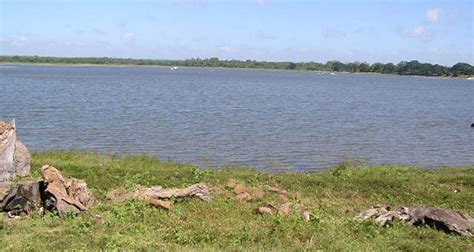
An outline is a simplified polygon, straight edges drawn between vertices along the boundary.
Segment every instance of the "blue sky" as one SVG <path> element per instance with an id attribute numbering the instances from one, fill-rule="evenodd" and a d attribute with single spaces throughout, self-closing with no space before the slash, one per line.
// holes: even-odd
<path id="1" fill-rule="evenodd" d="M 0 55 L 90 56 L 174 59 L 217 57 L 224 59 L 249 59 L 275 61 L 308 61 L 325 62 L 329 60 L 379 62 L 396 62 L 415 59 L 426 62 L 450 65 L 459 62 L 474 63 L 473 20 L 473 0 L 422 1 L 418 0 L 383 1 L 369 0 L 335 0 L 331 1 L 303 0 L 117 0 L 0 0 Z"/>

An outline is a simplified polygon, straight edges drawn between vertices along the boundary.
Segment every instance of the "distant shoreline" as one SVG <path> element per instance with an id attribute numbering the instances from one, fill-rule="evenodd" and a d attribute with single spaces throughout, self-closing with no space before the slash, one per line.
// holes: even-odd
<path id="1" fill-rule="evenodd" d="M 330 73 L 339 74 L 369 75 L 382 76 L 380 75 L 413 77 L 422 78 L 448 79 L 469 80 L 474 80 L 474 76 L 440 76 L 410 75 L 404 75 L 392 73 L 363 72 L 349 72 L 341 71 L 337 72 L 333 71 L 315 70 L 294 69 L 296 70 L 287 69 L 257 68 L 233 67 L 224 67 L 202 66 L 179 66 L 179 68 L 192 68 L 215 69 L 238 69 L 242 70 L 263 71 L 274 71 L 297 72 L 306 72 L 313 73 L 332 74 Z M 34 63 L 12 62 L 4 62 L 0 61 L 0 66 L 29 66 L 62 67 L 126 67 L 149 68 L 169 68 L 175 65 L 148 65 L 126 64 L 86 64 L 64 63 Z"/>
<path id="2" fill-rule="evenodd" d="M 138 66 L 169 67 L 173 68 L 182 67 L 200 67 L 223 68 L 252 69 L 280 70 L 303 71 L 327 73 L 350 73 L 373 74 L 383 74 L 409 76 L 423 76 L 447 78 L 470 79 L 474 74 L 474 66 L 468 63 L 459 62 L 449 67 L 443 65 L 420 62 L 416 60 L 404 61 L 397 63 L 382 63 L 378 62 L 370 64 L 366 62 L 343 62 L 335 60 L 329 61 L 325 63 L 311 61 L 307 62 L 275 61 L 267 61 L 224 59 L 220 59 L 216 57 L 206 58 L 193 58 L 181 60 L 161 59 L 145 59 L 123 58 L 99 57 L 58 57 L 30 55 L 0 55 L 0 62 L 8 64 L 26 64 L 63 66 L 67 65 L 82 66 L 124 66 L 133 67 Z"/>

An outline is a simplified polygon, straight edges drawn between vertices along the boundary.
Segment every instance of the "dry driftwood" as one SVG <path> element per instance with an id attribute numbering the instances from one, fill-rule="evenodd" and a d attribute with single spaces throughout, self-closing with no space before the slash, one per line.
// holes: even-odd
<path id="1" fill-rule="evenodd" d="M 160 186 L 156 186 L 148 188 L 141 188 L 135 191 L 135 195 L 146 198 L 163 199 L 179 198 L 190 197 L 197 197 L 205 201 L 210 201 L 211 199 L 208 186 L 204 184 L 195 184 L 186 188 L 179 189 L 177 188 L 165 189 Z"/>
<path id="2" fill-rule="evenodd" d="M 371 208 L 359 214 L 356 218 L 356 219 L 360 220 L 375 219 L 375 222 L 379 224 L 381 226 L 385 226 L 396 219 L 405 221 L 409 219 L 409 216 L 405 213 L 401 211 L 401 209 L 396 210 L 392 210 L 392 207 L 388 205 L 376 205 Z"/>
<path id="3" fill-rule="evenodd" d="M 16 176 L 26 176 L 29 174 L 31 162 L 31 155 L 25 146 L 17 139 L 16 134 L 16 128 L 15 119 L 10 123 L 6 123 L 0 120 L 0 181 L 6 181 L 15 179 Z"/>
<path id="4" fill-rule="evenodd" d="M 171 209 L 173 206 L 172 202 L 163 200 L 164 199 L 180 198 L 191 197 L 196 197 L 202 200 L 210 202 L 211 198 L 208 186 L 204 184 L 195 184 L 186 188 L 177 188 L 165 189 L 160 186 L 149 187 L 149 188 L 144 187 L 140 187 L 133 192 L 127 193 L 117 190 L 110 191 L 107 195 L 109 199 L 116 201 L 126 201 L 132 198 L 136 198 L 148 201 L 152 205 L 157 207 L 161 207 L 167 209 Z"/>
<path id="5" fill-rule="evenodd" d="M 48 165 L 44 165 L 41 169 L 41 173 L 46 187 L 44 191 L 45 198 L 45 206 L 46 210 L 51 210 L 56 209 L 59 215 L 63 216 L 69 213 L 76 213 L 82 211 L 88 211 L 88 208 L 94 203 L 94 199 L 85 182 L 81 180 L 73 179 L 65 179 L 57 169 Z"/>
<path id="6" fill-rule="evenodd" d="M 433 208 L 422 208 L 417 207 L 413 208 L 404 208 L 403 211 L 407 213 L 410 217 L 410 225 L 421 225 L 425 224 L 427 225 L 434 226 L 445 231 L 456 233 L 460 235 L 472 237 L 474 236 L 474 219 L 467 215 L 453 210 L 449 210 Z"/>
<path id="7" fill-rule="evenodd" d="M 450 232 L 465 236 L 473 237 L 474 219 L 467 215 L 457 211 L 451 210 L 432 208 L 423 208 L 417 207 L 409 208 L 405 207 L 392 210 L 392 207 L 388 205 L 377 205 L 359 214 L 355 219 L 362 220 L 373 219 L 381 226 L 385 226 L 396 220 L 406 221 L 411 225 L 427 225 Z"/>

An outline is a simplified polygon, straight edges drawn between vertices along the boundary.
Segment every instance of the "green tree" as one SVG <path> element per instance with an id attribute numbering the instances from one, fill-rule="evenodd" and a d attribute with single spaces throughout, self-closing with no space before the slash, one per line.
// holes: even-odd
<path id="1" fill-rule="evenodd" d="M 467 63 L 458 63 L 454 65 L 453 65 L 450 70 L 454 76 L 463 75 L 474 75 L 474 67 Z"/>

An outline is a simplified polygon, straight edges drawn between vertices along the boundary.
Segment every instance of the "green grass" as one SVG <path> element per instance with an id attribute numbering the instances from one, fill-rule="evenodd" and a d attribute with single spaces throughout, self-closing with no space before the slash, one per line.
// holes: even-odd
<path id="1" fill-rule="evenodd" d="M 98 249 L 143 250 L 165 249 L 170 250 L 258 250 L 262 249 L 283 250 L 444 250 L 466 251 L 474 249 L 473 240 L 425 227 L 411 227 L 399 222 L 387 228 L 382 228 L 371 222 L 357 222 L 352 219 L 360 212 L 377 203 L 384 203 L 399 206 L 424 206 L 455 209 L 474 216 L 474 167 L 458 168 L 446 168 L 434 170 L 396 166 L 355 166 L 345 163 L 335 168 L 313 173 L 264 173 L 249 169 L 216 169 L 202 170 L 194 165 L 163 162 L 149 156 L 103 156 L 91 153 L 69 152 L 33 153 L 32 175 L 29 179 L 40 177 L 39 168 L 44 164 L 49 164 L 59 169 L 65 176 L 84 179 L 100 202 L 90 210 L 90 215 L 62 219 L 50 214 L 44 216 L 38 214 L 23 220 L 10 220 L 0 216 L 0 250 L 94 250 Z M 170 211 L 150 207 L 147 203 L 135 200 L 124 203 L 112 203 L 106 199 L 105 194 L 109 189 L 122 188 L 129 190 L 138 184 L 149 186 L 178 187 L 187 186 L 199 182 L 205 182 L 211 187 L 220 186 L 220 193 L 214 193 L 212 202 L 189 199 L 176 201 L 174 209 Z M 289 191 L 293 201 L 304 203 L 312 210 L 312 220 L 306 223 L 299 214 L 286 217 L 256 215 L 254 209 L 269 202 L 278 200 L 276 195 L 266 194 L 265 199 L 242 203 L 236 202 L 231 192 L 222 187 L 229 177 L 253 187 L 264 185 L 276 185 Z"/>

